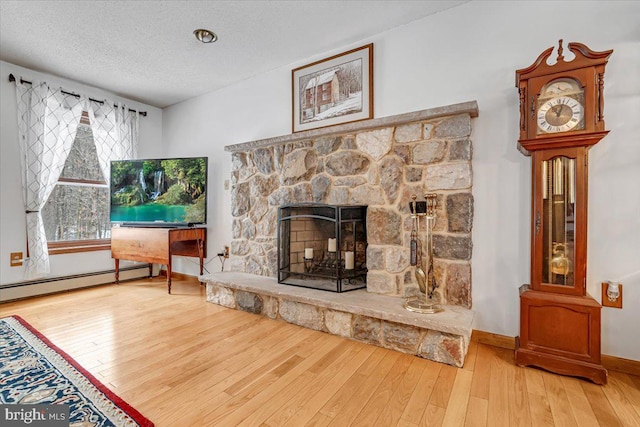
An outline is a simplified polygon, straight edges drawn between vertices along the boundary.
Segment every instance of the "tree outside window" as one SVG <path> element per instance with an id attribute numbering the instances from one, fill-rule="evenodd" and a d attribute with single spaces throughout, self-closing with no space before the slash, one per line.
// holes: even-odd
<path id="1" fill-rule="evenodd" d="M 42 210 L 42 215 L 50 254 L 110 249 L 109 188 L 100 168 L 92 132 L 87 120 L 84 116 L 78 128 L 72 148 L 56 186 Z"/>

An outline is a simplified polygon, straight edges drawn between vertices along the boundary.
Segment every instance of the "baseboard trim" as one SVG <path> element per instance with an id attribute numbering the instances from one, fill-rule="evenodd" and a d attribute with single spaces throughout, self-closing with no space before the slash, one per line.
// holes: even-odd
<path id="1" fill-rule="evenodd" d="M 602 366 L 608 370 L 614 371 L 637 376 L 640 376 L 640 361 L 631 360 L 607 355 L 602 355 L 601 358 Z"/>
<path id="2" fill-rule="evenodd" d="M 484 344 L 490 345 L 495 347 L 507 349 L 512 350 L 516 350 L 516 338 L 477 330 L 473 329 L 471 340 L 477 342 Z"/>
<path id="3" fill-rule="evenodd" d="M 171 277 L 172 275 L 172 281 L 173 279 L 180 280 L 197 280 L 198 276 L 191 275 L 183 273 L 176 272 L 172 272 Z M 163 276 L 166 277 L 167 275 L 167 271 L 163 269 L 159 271 L 159 276 Z"/>
<path id="4" fill-rule="evenodd" d="M 476 330 L 472 331 L 471 341 L 506 349 L 511 350 L 516 350 L 516 337 L 513 337 Z M 631 360 L 609 355 L 602 355 L 601 358 L 602 366 L 608 370 L 639 376 L 640 376 L 640 361 Z"/>

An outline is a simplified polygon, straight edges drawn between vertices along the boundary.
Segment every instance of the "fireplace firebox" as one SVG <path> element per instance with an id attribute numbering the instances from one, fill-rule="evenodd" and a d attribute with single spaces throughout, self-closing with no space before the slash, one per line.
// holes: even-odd
<path id="1" fill-rule="evenodd" d="M 349 291 L 366 287 L 367 266 L 366 261 L 367 236 L 366 231 L 366 206 L 310 204 L 296 204 L 279 207 L 278 214 L 278 283 L 336 292 Z"/>

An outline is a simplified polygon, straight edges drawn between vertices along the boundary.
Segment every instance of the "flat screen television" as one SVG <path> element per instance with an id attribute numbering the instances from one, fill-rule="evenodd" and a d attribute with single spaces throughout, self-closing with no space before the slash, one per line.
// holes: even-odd
<path id="1" fill-rule="evenodd" d="M 111 161 L 110 174 L 110 219 L 112 223 L 121 223 L 126 226 L 154 226 L 161 227 L 184 226 L 199 224 L 206 224 L 207 214 L 207 175 L 208 157 L 192 157 L 190 158 L 141 159 Z"/>

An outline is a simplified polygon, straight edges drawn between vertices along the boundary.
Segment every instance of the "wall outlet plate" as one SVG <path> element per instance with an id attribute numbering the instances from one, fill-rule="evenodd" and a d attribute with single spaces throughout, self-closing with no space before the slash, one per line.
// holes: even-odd
<path id="1" fill-rule="evenodd" d="M 10 266 L 13 267 L 22 266 L 23 264 L 23 253 L 21 252 L 14 252 L 10 253 Z"/>
<path id="2" fill-rule="evenodd" d="M 622 309 L 623 291 L 623 285 L 619 283 L 619 297 L 614 301 L 610 301 L 607 295 L 608 282 L 602 282 L 602 299 L 601 299 L 603 307 L 609 307 Z"/>

